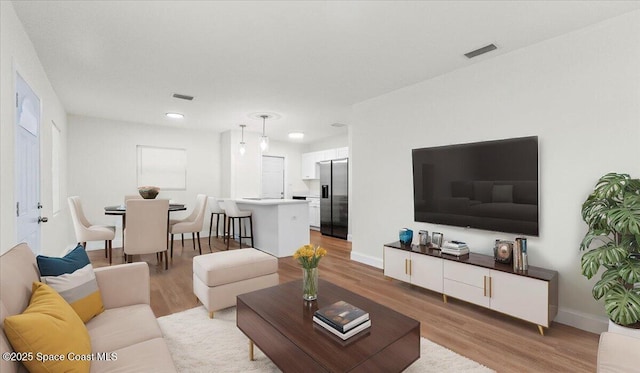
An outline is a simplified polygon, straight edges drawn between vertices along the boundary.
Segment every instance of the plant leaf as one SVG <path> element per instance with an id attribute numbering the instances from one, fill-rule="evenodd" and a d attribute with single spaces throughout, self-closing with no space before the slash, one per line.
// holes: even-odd
<path id="1" fill-rule="evenodd" d="M 616 266 L 627 259 L 629 253 L 625 247 L 617 245 L 613 242 L 611 242 L 602 246 L 597 249 L 600 253 L 600 260 L 603 265 Z"/>
<path id="2" fill-rule="evenodd" d="M 609 200 L 598 198 L 594 191 L 582 205 L 582 218 L 589 227 L 594 230 L 609 230 L 607 215 L 606 214 L 613 204 Z"/>
<path id="3" fill-rule="evenodd" d="M 617 285 L 608 291 L 605 297 L 605 308 L 607 313 L 612 321 L 620 325 L 629 325 L 640 321 L 640 295 L 637 289 L 626 289 L 621 285 Z"/>
<path id="4" fill-rule="evenodd" d="M 629 284 L 635 284 L 640 282 L 640 261 L 633 259 L 629 258 L 619 267 L 618 272 L 622 280 Z"/>
<path id="5" fill-rule="evenodd" d="M 617 201 L 622 200 L 623 194 L 626 186 L 630 177 L 628 174 L 609 173 L 600 178 L 595 187 L 594 192 L 598 199 L 613 199 Z"/>
<path id="6" fill-rule="evenodd" d="M 597 300 L 601 299 L 606 293 L 614 287 L 620 284 L 620 275 L 617 269 L 613 268 L 614 269 L 609 269 L 604 272 L 601 278 L 594 286 L 592 292 L 593 297 Z"/>
<path id="7" fill-rule="evenodd" d="M 619 206 L 611 208 L 606 214 L 608 218 L 610 226 L 618 232 L 634 234 L 635 235 L 640 234 L 640 195 L 632 193 L 626 193 L 622 202 Z"/>
<path id="8" fill-rule="evenodd" d="M 580 246 L 580 250 L 584 250 L 588 249 L 592 242 L 596 239 L 606 244 L 611 241 L 609 234 L 609 230 L 605 229 L 597 229 L 593 230 L 589 230 L 585 236 Z"/>
<path id="9" fill-rule="evenodd" d="M 591 279 L 598 271 L 601 265 L 599 249 L 594 249 L 587 252 L 582 256 L 581 261 L 581 270 L 583 275 L 589 279 Z"/>

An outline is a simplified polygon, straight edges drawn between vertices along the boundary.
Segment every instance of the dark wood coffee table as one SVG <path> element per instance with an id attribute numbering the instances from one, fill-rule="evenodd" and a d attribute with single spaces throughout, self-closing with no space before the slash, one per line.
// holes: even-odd
<path id="1" fill-rule="evenodd" d="M 237 326 L 250 340 L 250 350 L 254 342 L 283 372 L 401 372 L 420 357 L 420 323 L 388 308 L 324 280 L 320 279 L 318 300 L 306 303 L 302 298 L 302 284 L 301 280 L 291 282 L 237 296 Z M 372 327 L 344 341 L 316 325 L 312 320 L 314 311 L 342 299 L 370 313 Z"/>

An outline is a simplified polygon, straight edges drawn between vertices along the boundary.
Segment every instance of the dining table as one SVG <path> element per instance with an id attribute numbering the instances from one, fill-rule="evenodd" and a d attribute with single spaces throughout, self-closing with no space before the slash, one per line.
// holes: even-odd
<path id="1" fill-rule="evenodd" d="M 124 248 L 124 230 L 126 226 L 126 205 L 123 204 L 119 205 L 108 206 L 104 207 L 105 215 L 118 215 L 122 217 L 122 245 Z M 169 213 L 177 211 L 183 211 L 188 210 L 184 204 L 180 204 L 170 203 L 169 206 Z M 169 225 L 169 217 L 167 217 L 167 222 Z"/>

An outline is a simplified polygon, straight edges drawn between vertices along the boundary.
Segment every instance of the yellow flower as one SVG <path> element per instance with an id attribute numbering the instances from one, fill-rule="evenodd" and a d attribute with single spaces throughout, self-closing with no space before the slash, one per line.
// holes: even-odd
<path id="1" fill-rule="evenodd" d="M 304 268 L 315 268 L 318 266 L 320 259 L 327 254 L 326 249 L 318 246 L 314 246 L 310 244 L 306 244 L 298 249 L 293 256 Z"/>

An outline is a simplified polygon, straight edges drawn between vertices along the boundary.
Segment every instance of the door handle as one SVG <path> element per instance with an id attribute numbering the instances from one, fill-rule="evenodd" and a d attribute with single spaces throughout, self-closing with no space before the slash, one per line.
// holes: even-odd
<path id="1" fill-rule="evenodd" d="M 487 276 L 483 276 L 483 296 L 487 296 L 487 288 L 486 284 L 487 280 Z"/>
<path id="2" fill-rule="evenodd" d="M 38 224 L 42 223 L 46 223 L 48 222 L 48 218 L 46 217 L 38 217 Z"/>
<path id="3" fill-rule="evenodd" d="M 491 299 L 492 295 L 492 277 L 489 276 L 488 279 L 489 277 L 489 296 Z"/>

